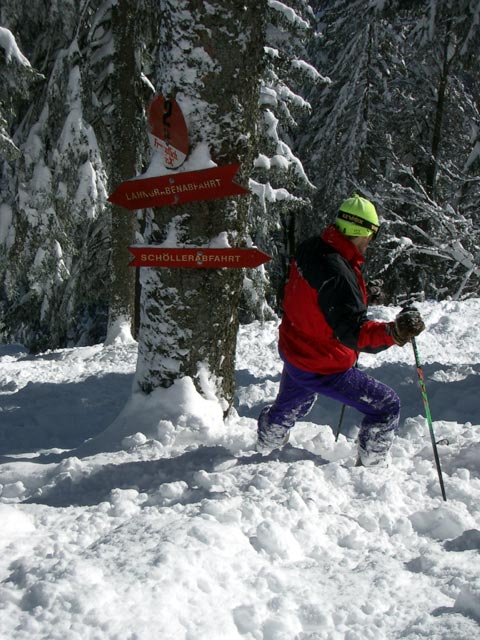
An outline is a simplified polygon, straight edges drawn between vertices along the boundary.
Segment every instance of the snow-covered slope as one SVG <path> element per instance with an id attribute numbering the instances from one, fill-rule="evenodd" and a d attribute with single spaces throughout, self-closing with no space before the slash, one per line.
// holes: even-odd
<path id="1" fill-rule="evenodd" d="M 414 639 L 471 640 L 480 634 L 480 331 L 478 323 L 480 299 L 463 302 L 422 303 L 428 330 L 418 338 L 434 425 L 439 451 L 448 501 L 442 500 L 411 347 L 393 348 L 377 356 L 361 355 L 360 364 L 400 393 L 403 407 L 400 432 L 393 447 L 391 467 L 380 471 L 354 467 L 357 414 L 346 410 L 343 434 L 335 444 L 334 434 L 341 407 L 320 399 L 307 421 L 297 424 L 284 451 L 264 457 L 254 452 L 255 419 L 261 408 L 275 397 L 281 368 L 276 349 L 277 322 L 242 326 L 238 345 L 236 410 L 225 425 L 217 402 L 199 396 L 188 378 L 147 398 L 130 396 L 136 357 L 135 343 L 62 350 L 29 357 L 20 346 L 0 346 L 0 639 L 11 640 L 352 640 Z M 373 310 L 376 317 L 390 320 L 397 310 L 380 307 Z"/>

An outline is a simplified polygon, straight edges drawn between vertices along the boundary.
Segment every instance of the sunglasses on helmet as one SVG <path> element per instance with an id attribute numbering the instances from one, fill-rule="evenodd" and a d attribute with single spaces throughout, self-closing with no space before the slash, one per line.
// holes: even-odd
<path id="1" fill-rule="evenodd" d="M 371 237 L 371 241 L 375 240 L 380 230 L 381 225 L 370 222 L 353 214 L 342 211 L 338 211 L 337 218 L 347 221 L 369 230 L 372 232 Z"/>

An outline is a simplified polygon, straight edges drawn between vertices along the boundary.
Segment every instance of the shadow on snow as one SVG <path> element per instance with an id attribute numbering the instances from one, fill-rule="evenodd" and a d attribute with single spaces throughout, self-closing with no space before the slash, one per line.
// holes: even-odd
<path id="1" fill-rule="evenodd" d="M 88 470 L 88 475 L 73 479 L 69 476 L 57 478 L 51 486 L 43 486 L 41 492 L 23 502 L 29 504 L 42 504 L 56 507 L 77 506 L 92 506 L 108 500 L 112 489 L 132 489 L 152 495 L 155 503 L 155 495 L 161 484 L 181 481 L 186 482 L 191 489 L 174 502 L 197 502 L 205 498 L 213 499 L 224 494 L 201 486 L 196 480 L 195 474 L 200 471 L 214 473 L 245 465 L 257 465 L 268 462 L 292 462 L 300 460 L 312 460 L 318 465 L 328 464 L 328 460 L 303 449 L 296 448 L 288 444 L 281 451 L 277 450 L 266 456 L 258 453 L 237 457 L 233 456 L 229 450 L 222 446 L 203 446 L 175 457 L 104 465 L 95 470 Z"/>
<path id="2" fill-rule="evenodd" d="M 77 447 L 87 439 L 101 432 L 114 420 L 125 404 L 131 391 L 132 375 L 111 373 L 103 376 L 92 376 L 80 382 L 72 383 L 29 383 L 15 393 L 0 393 L 0 457 L 10 454 L 32 453 L 51 448 L 70 449 Z"/>
<path id="3" fill-rule="evenodd" d="M 30 383 L 16 392 L 5 390 L 0 395 L 0 462 L 10 462 L 20 459 L 7 456 L 40 452 L 55 448 L 70 450 L 61 453 L 28 458 L 31 462 L 50 463 L 76 455 L 75 448 L 106 429 L 125 406 L 131 392 L 132 374 L 111 373 L 90 377 L 77 383 Z M 475 421 L 479 407 L 478 384 L 480 365 L 446 365 L 435 364 L 423 366 L 433 421 L 454 421 L 460 424 Z M 399 393 L 402 403 L 402 419 L 425 415 L 415 367 L 404 364 L 389 363 L 368 371 L 372 375 L 392 387 Z M 261 389 L 257 395 L 242 394 L 242 388 L 265 384 L 278 384 L 278 373 L 260 379 L 245 371 L 239 371 L 237 378 L 236 410 L 241 417 L 256 419 L 266 401 Z M 307 420 L 320 425 L 330 425 L 335 432 L 338 422 L 341 408 L 339 404 L 320 396 Z M 351 408 L 345 412 L 342 433 L 350 437 L 361 416 Z M 250 401 L 249 405 L 240 403 L 242 396 Z"/>

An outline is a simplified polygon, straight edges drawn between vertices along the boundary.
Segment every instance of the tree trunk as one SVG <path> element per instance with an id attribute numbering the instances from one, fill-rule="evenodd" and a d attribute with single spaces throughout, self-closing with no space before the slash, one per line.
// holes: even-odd
<path id="1" fill-rule="evenodd" d="M 112 31 L 115 54 L 115 67 L 112 79 L 112 101 L 114 108 L 112 114 L 112 152 L 110 160 L 110 193 L 121 183 L 136 176 L 142 143 L 142 133 L 139 124 L 143 117 L 141 101 L 137 95 L 138 86 L 137 79 L 139 74 L 135 59 L 135 50 L 138 45 L 136 35 L 136 2 L 132 0 L 119 0 L 112 8 Z M 132 330 L 135 312 L 135 270 L 128 267 L 131 257 L 127 247 L 135 242 L 135 215 L 123 208 L 112 204 L 110 208 L 111 216 L 111 280 L 107 344 L 115 339 L 126 327 Z"/>
<path id="2" fill-rule="evenodd" d="M 185 113 L 190 139 L 190 158 L 182 169 L 188 170 L 204 168 L 195 164 L 191 157 L 210 158 L 219 165 L 242 162 L 237 180 L 246 187 L 256 153 L 256 129 L 259 83 L 263 54 L 266 2 L 254 0 L 222 0 L 215 3 L 215 14 L 211 5 L 195 0 L 183 0 L 174 4 L 167 1 L 162 3 L 162 38 L 160 44 L 160 90 L 166 98 L 175 97 Z M 214 394 L 222 400 L 225 412 L 233 403 L 236 341 L 238 326 L 237 312 L 244 274 L 241 269 L 152 269 L 142 269 L 142 295 L 139 337 L 139 356 L 136 380 L 139 389 L 147 393 L 158 387 L 169 387 L 177 378 L 192 376 L 198 390 L 205 395 Z M 146 240 L 153 245 L 174 237 L 176 246 L 206 247 L 227 241 L 232 247 L 245 245 L 249 196 L 237 196 L 156 209 Z"/>

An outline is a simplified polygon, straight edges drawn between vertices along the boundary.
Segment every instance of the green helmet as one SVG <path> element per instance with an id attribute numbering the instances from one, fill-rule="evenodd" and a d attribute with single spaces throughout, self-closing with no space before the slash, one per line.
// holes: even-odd
<path id="1" fill-rule="evenodd" d="M 346 236 L 365 236 L 376 235 L 379 229 L 379 219 L 374 205 L 366 199 L 355 194 L 343 202 L 340 206 L 335 222 L 338 229 Z"/>

